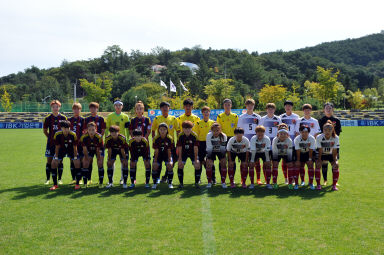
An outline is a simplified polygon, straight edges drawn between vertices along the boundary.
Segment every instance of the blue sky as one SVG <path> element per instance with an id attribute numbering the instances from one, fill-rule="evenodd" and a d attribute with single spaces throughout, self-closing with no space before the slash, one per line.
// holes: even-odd
<path id="1" fill-rule="evenodd" d="M 83 0 L 47 1 L 4 0 L 0 2 L 0 76 L 23 70 L 33 65 L 43 68 L 58 66 L 64 59 L 71 61 L 99 57 L 108 46 L 118 44 L 126 51 L 137 49 L 147 52 L 158 46 L 173 50 L 200 45 L 204 48 L 224 49 L 231 48 L 262 52 L 281 50 L 287 51 L 314 45 L 324 42 L 359 37 L 384 30 L 384 1 L 328 1 L 300 1 L 296 0 L 286 1 L 277 0 L 273 1 L 218 1 L 214 0 L 176 1 L 116 1 Z"/>

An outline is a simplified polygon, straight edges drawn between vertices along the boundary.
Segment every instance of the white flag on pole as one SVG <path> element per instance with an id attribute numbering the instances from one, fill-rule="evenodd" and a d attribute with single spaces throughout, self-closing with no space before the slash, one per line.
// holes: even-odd
<path id="1" fill-rule="evenodd" d="M 182 88 L 184 91 L 188 91 L 188 90 L 184 85 L 180 79 L 180 84 Z"/>
<path id="2" fill-rule="evenodd" d="M 176 92 L 176 87 L 172 81 L 170 79 L 170 91 L 172 92 Z"/>
<path id="3" fill-rule="evenodd" d="M 167 89 L 167 85 L 161 80 L 160 81 L 160 86 L 161 86 Z"/>

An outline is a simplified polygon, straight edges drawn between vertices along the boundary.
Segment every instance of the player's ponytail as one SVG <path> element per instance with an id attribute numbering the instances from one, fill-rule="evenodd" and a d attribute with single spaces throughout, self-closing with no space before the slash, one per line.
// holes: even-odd
<path id="1" fill-rule="evenodd" d="M 330 126 L 332 129 L 332 137 L 335 137 L 336 135 L 335 129 L 334 127 L 334 123 L 333 125 L 332 121 L 328 120 L 323 126 L 323 130 L 328 126 Z"/>

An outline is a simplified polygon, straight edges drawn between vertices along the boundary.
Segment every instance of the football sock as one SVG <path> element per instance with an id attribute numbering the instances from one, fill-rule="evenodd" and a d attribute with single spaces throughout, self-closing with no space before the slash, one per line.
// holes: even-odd
<path id="1" fill-rule="evenodd" d="M 93 168 L 93 164 L 91 162 L 88 169 L 89 170 L 88 173 L 88 180 L 91 180 L 92 172 Z"/>
<path id="2" fill-rule="evenodd" d="M 320 185 L 321 177 L 321 172 L 320 167 L 317 167 L 315 170 L 315 177 L 317 185 Z"/>
<path id="3" fill-rule="evenodd" d="M 103 184 L 104 174 L 104 167 L 102 167 L 98 169 L 99 177 L 99 184 Z"/>
<path id="4" fill-rule="evenodd" d="M 303 183 L 305 180 L 305 170 L 304 166 L 300 166 L 299 170 L 300 172 L 300 178 Z"/>
<path id="5" fill-rule="evenodd" d="M 72 178 L 72 180 L 75 180 L 76 178 L 76 173 L 74 164 L 73 160 L 71 160 L 70 165 L 70 170 Z"/>
<path id="6" fill-rule="evenodd" d="M 201 165 L 199 169 L 195 169 L 195 183 L 199 183 L 201 176 L 202 171 L 202 167 Z"/>
<path id="7" fill-rule="evenodd" d="M 172 184 L 174 174 L 173 170 L 169 171 L 167 169 L 168 175 L 168 184 Z"/>
<path id="8" fill-rule="evenodd" d="M 285 161 L 283 161 L 282 164 L 282 169 L 284 177 L 286 180 L 288 177 L 288 172 L 287 174 L 288 169 L 287 165 Z"/>
<path id="9" fill-rule="evenodd" d="M 328 165 L 328 163 L 324 163 L 326 164 L 322 164 L 322 173 L 324 181 L 327 181 Z"/>
<path id="10" fill-rule="evenodd" d="M 134 184 L 136 179 L 136 168 L 131 168 L 130 171 L 130 176 L 131 184 Z"/>
<path id="11" fill-rule="evenodd" d="M 61 180 L 62 179 L 63 169 L 63 164 L 61 161 L 58 166 L 58 179 Z"/>
<path id="12" fill-rule="evenodd" d="M 124 184 L 127 184 L 128 174 L 129 172 L 128 168 L 123 167 L 122 172 L 123 170 L 123 180 Z"/>
<path id="13" fill-rule="evenodd" d="M 308 169 L 309 183 L 309 184 L 313 184 L 314 174 L 315 174 L 314 169 L 315 168 L 311 167 L 309 168 Z"/>
<path id="14" fill-rule="evenodd" d="M 57 170 L 58 172 L 57 168 L 51 168 L 52 179 L 55 186 L 56 184 L 57 186 Z"/>
<path id="15" fill-rule="evenodd" d="M 278 171 L 278 167 L 273 167 L 272 174 L 273 182 L 274 184 L 277 183 Z"/>
<path id="16" fill-rule="evenodd" d="M 51 164 L 50 163 L 46 163 L 46 179 L 49 180 L 50 180 L 51 172 Z"/>
<path id="17" fill-rule="evenodd" d="M 114 169 L 113 167 L 108 167 L 107 171 L 107 175 L 108 177 L 109 183 L 113 183 L 113 179 Z"/>
<path id="18" fill-rule="evenodd" d="M 178 167 L 178 172 L 177 172 L 180 185 L 181 184 L 183 184 L 184 173 L 183 169 L 179 168 Z"/>
<path id="19" fill-rule="evenodd" d="M 148 184 L 149 184 L 151 173 L 151 168 L 147 168 L 145 171 L 145 183 Z"/>
<path id="20" fill-rule="evenodd" d="M 254 184 L 254 172 L 255 174 L 254 168 L 249 167 L 249 176 L 251 184 Z M 260 168 L 259 170 L 259 178 L 260 176 Z"/>

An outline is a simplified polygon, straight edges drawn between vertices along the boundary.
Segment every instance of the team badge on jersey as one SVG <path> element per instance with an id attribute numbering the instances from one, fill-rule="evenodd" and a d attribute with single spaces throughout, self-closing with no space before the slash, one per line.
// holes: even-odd
<path id="1" fill-rule="evenodd" d="M 172 129 L 173 127 L 173 125 L 170 125 L 169 128 Z"/>
<path id="2" fill-rule="evenodd" d="M 231 128 L 234 128 L 234 123 L 231 123 Z"/>
<path id="3" fill-rule="evenodd" d="M 274 126 L 278 126 L 279 123 L 278 122 L 274 122 Z"/>

